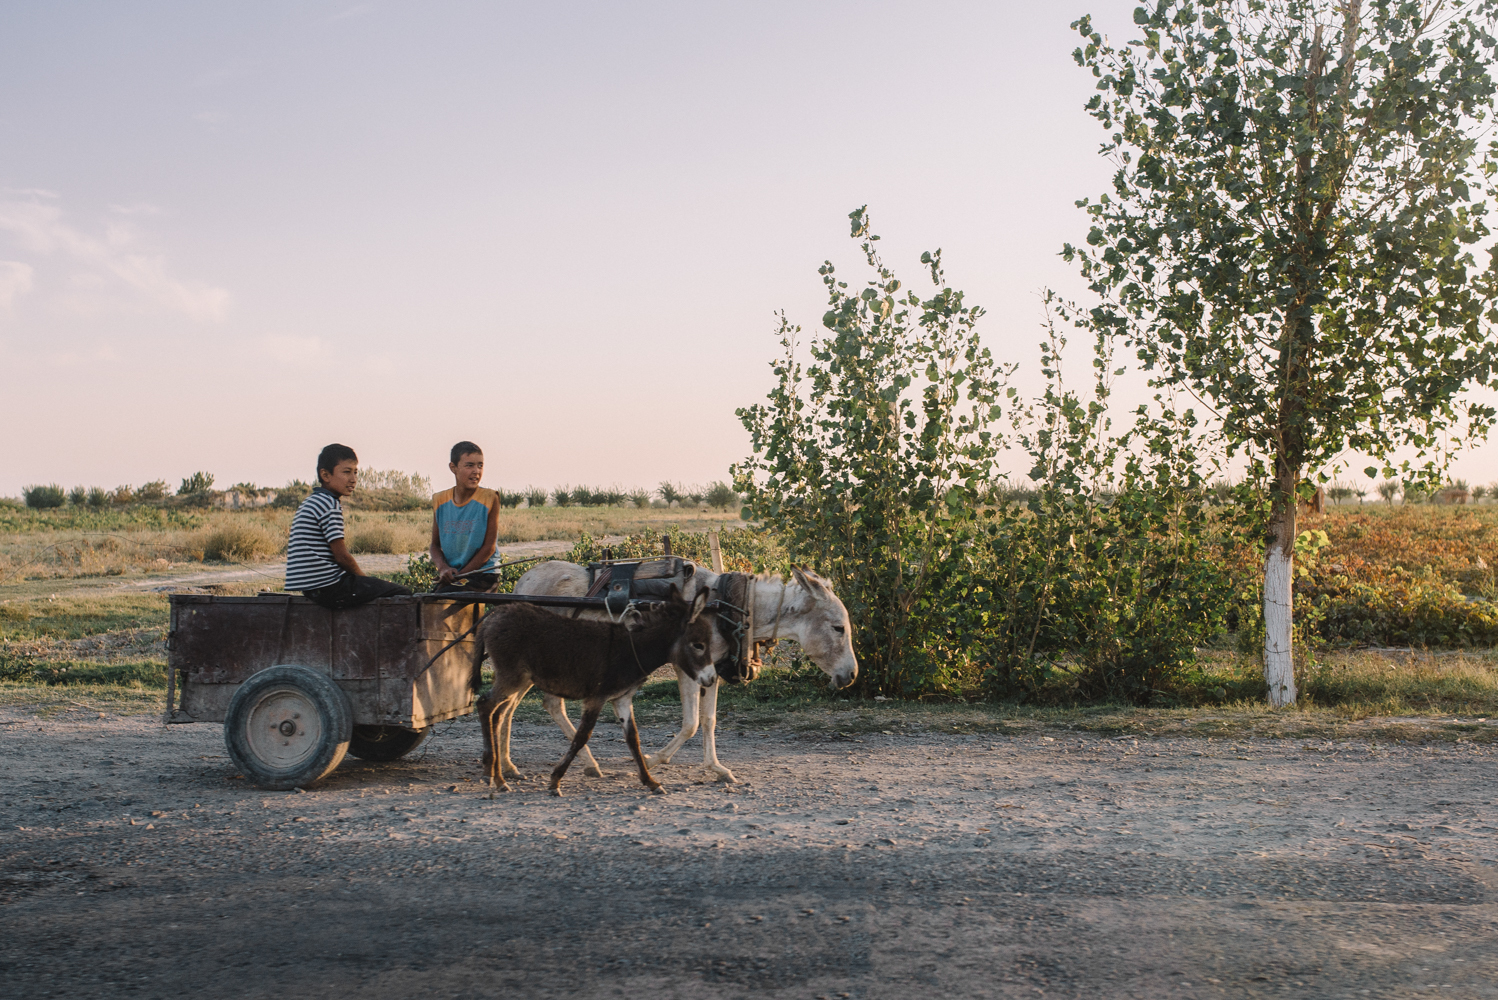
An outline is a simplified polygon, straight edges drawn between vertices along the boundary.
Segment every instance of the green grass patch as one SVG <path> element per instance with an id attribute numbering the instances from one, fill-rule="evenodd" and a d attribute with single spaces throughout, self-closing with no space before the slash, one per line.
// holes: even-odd
<path id="1" fill-rule="evenodd" d="M 161 593 L 115 592 L 12 600 L 0 605 L 0 642 L 20 640 L 51 639 L 75 639 L 121 629 L 148 626 L 166 626 L 169 619 L 169 598 Z"/>

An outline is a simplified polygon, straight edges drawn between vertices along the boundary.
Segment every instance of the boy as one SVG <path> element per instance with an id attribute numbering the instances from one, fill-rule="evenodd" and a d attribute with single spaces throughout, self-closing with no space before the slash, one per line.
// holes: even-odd
<path id="1" fill-rule="evenodd" d="M 493 592 L 499 581 L 496 543 L 498 527 L 499 497 L 496 492 L 479 486 L 483 471 L 483 452 L 474 442 L 462 441 L 451 448 L 449 467 L 455 477 L 455 486 L 433 496 L 434 518 L 429 553 L 438 573 L 437 592 L 460 590 Z"/>
<path id="2" fill-rule="evenodd" d="M 300 504 L 293 519 L 287 553 L 286 590 L 298 590 L 319 605 L 334 610 L 356 607 L 381 597 L 411 594 L 410 589 L 365 574 L 348 550 L 345 540 L 341 499 L 352 494 L 356 488 L 358 460 L 354 450 L 342 444 L 330 444 L 322 450 L 317 460 L 317 473 L 320 485 Z"/>

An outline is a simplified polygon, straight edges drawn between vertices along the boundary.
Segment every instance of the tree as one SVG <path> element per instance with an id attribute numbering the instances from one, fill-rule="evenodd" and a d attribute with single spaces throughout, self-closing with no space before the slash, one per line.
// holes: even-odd
<path id="1" fill-rule="evenodd" d="M 1157 386 L 1186 388 L 1215 413 L 1231 452 L 1244 451 L 1270 491 L 1264 568 L 1265 676 L 1272 705 L 1294 702 L 1291 605 L 1297 495 L 1307 491 L 1306 468 L 1337 470 L 1344 451 L 1370 453 L 1392 477 L 1392 450 L 1410 446 L 1425 465 L 1400 464 L 1409 477 L 1438 482 L 1437 454 L 1487 433 L 1495 411 L 1460 397 L 1468 386 L 1492 384 L 1498 352 L 1485 334 L 1498 281 L 1498 260 L 1479 268 L 1471 248 L 1486 236 L 1484 194 L 1491 194 L 1498 153 L 1476 141 L 1493 113 L 1494 0 L 1164 0 L 1133 15 L 1143 37 L 1114 48 L 1084 18 L 1073 24 L 1085 39 L 1074 58 L 1099 80 L 1088 111 L 1110 133 L 1101 150 L 1117 167 L 1110 193 L 1081 203 L 1092 217 L 1086 246 L 1064 248 L 1102 300 L 1091 321 L 1132 347 Z"/>
<path id="2" fill-rule="evenodd" d="M 946 284 L 938 251 L 921 255 L 933 285 L 929 298 L 907 290 L 880 258 L 864 208 L 849 215 L 869 270 L 862 287 L 850 289 L 829 261 L 819 269 L 829 297 L 822 336 L 812 340 L 805 369 L 798 355 L 799 329 L 782 316 L 780 330 L 784 357 L 773 365 L 777 384 L 765 402 L 736 411 L 750 436 L 754 454 L 732 470 L 753 516 L 778 535 L 791 559 L 808 562 L 829 576 L 857 624 L 854 637 L 863 691 L 906 694 L 955 691 L 961 643 L 951 642 L 950 626 L 961 602 L 946 599 L 970 569 L 969 543 L 981 496 L 991 490 L 998 439 L 989 426 L 1001 416 L 999 401 L 1008 373 L 980 343 L 975 326 L 983 312 Z"/>

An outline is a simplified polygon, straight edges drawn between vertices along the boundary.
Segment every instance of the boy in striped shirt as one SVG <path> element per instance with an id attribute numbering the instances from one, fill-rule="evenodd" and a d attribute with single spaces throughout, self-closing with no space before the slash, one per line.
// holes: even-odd
<path id="1" fill-rule="evenodd" d="M 411 594 L 410 589 L 365 574 L 346 546 L 341 499 L 353 493 L 357 482 L 358 459 L 354 451 L 343 444 L 330 444 L 322 450 L 317 461 L 318 486 L 299 506 L 293 518 L 287 552 L 286 590 L 299 591 L 319 605 L 334 610 L 356 607 L 381 597 Z"/>
<path id="2" fill-rule="evenodd" d="M 461 441 L 451 449 L 449 467 L 455 478 L 455 486 L 433 496 L 434 519 L 429 553 L 438 573 L 437 592 L 460 590 L 491 592 L 497 588 L 499 567 L 496 546 L 498 526 L 499 498 L 497 492 L 478 486 L 483 474 L 483 454 L 479 446 L 470 441 Z"/>

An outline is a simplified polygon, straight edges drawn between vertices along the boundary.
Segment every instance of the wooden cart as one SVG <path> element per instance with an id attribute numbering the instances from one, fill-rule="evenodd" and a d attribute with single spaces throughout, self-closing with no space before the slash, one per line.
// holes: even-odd
<path id="1" fill-rule="evenodd" d="M 333 770 L 347 753 L 367 760 L 392 761 L 422 744 L 434 724 L 472 712 L 479 684 L 480 646 L 473 634 L 484 605 L 518 602 L 565 608 L 608 608 L 617 615 L 630 600 L 649 596 L 650 585 L 684 577 L 683 560 L 670 556 L 664 559 L 609 562 L 611 573 L 599 574 L 597 593 L 577 598 L 506 594 L 446 593 L 385 598 L 354 608 L 332 612 L 305 598 L 282 593 L 243 597 L 171 595 L 168 641 L 167 722 L 222 722 L 229 756 L 249 780 L 266 789 L 289 789 L 315 782 Z"/>

